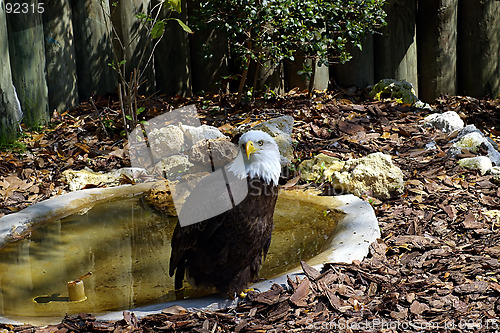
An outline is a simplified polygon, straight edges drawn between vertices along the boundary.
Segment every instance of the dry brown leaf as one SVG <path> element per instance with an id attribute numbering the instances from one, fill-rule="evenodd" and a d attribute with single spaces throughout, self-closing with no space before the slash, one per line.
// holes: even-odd
<path id="1" fill-rule="evenodd" d="M 310 283 L 308 278 L 304 278 L 300 283 L 295 291 L 290 298 L 291 302 L 298 307 L 307 307 L 308 305 L 306 301 L 308 295 L 310 291 Z"/>
<path id="2" fill-rule="evenodd" d="M 410 311 L 411 313 L 419 315 L 426 311 L 427 311 L 430 309 L 428 305 L 424 303 L 421 303 L 415 300 L 410 306 Z"/>
<path id="3" fill-rule="evenodd" d="M 365 132 L 365 131 L 364 127 L 359 125 L 359 124 L 348 122 L 350 121 L 344 121 L 340 120 L 339 122 L 338 120 L 338 127 L 340 131 L 350 135 L 353 135 L 359 132 Z"/>
<path id="4" fill-rule="evenodd" d="M 80 143 L 76 142 L 78 143 L 75 143 L 74 145 L 82 150 L 86 153 L 89 153 L 90 151 L 90 147 L 87 145 Z"/>
<path id="5" fill-rule="evenodd" d="M 287 181 L 287 183 L 283 185 L 284 190 L 285 189 L 288 189 L 296 185 L 301 178 L 301 176 L 299 175 Z"/>

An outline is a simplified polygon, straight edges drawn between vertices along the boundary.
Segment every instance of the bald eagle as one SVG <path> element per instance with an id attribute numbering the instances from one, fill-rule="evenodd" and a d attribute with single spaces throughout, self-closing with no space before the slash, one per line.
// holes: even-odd
<path id="1" fill-rule="evenodd" d="M 175 274 L 175 287 L 177 291 L 182 288 L 185 272 L 191 287 L 196 288 L 215 288 L 222 294 L 232 298 L 258 277 L 261 264 L 267 253 L 270 245 L 273 226 L 273 215 L 278 193 L 278 181 L 281 170 L 278 146 L 271 136 L 261 131 L 251 130 L 242 135 L 239 141 L 239 156 L 227 167 L 227 173 L 245 184 L 244 198 L 238 193 L 233 193 L 234 198 L 241 197 L 238 204 L 233 204 L 231 209 L 195 224 L 184 226 L 177 224 L 173 234 L 169 273 L 171 277 Z M 184 210 L 202 210 L 197 201 L 192 199 L 193 193 L 187 199 L 181 211 L 182 216 Z M 197 186 L 204 186 L 203 179 Z M 233 184 L 226 184 L 228 190 Z M 220 193 L 211 193 L 213 197 Z"/>

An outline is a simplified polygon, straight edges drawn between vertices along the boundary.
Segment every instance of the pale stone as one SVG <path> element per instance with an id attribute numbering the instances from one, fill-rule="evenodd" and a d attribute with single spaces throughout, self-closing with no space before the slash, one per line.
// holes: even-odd
<path id="1" fill-rule="evenodd" d="M 106 173 L 100 172 L 95 172 L 90 169 L 86 168 L 81 170 L 64 170 L 61 175 L 61 180 L 67 184 L 68 184 L 70 191 L 74 191 L 79 190 L 87 186 L 116 186 L 121 184 L 121 180 L 123 176 L 133 179 L 138 177 L 144 173 L 144 169 L 138 168 L 123 168 Z"/>
<path id="2" fill-rule="evenodd" d="M 482 143 L 485 145 L 488 151 L 487 155 L 494 165 L 500 166 L 500 154 L 498 151 L 498 146 L 490 137 L 485 137 L 481 131 L 477 129 L 474 125 L 466 125 L 460 132 L 458 136 L 454 141 L 454 143 L 450 150 L 452 154 L 456 154 L 460 153 L 462 149 L 464 150 L 468 150 L 473 152 L 477 152 Z"/>
<path id="3" fill-rule="evenodd" d="M 169 180 L 174 180 L 187 173 L 193 165 L 186 156 L 182 155 L 173 155 L 163 159 L 155 165 L 155 171 L 161 174 L 166 176 Z"/>
<path id="4" fill-rule="evenodd" d="M 464 158 L 458 161 L 458 164 L 462 167 L 467 169 L 478 170 L 480 171 L 481 175 L 487 174 L 486 173 L 493 167 L 492 162 L 488 157 L 484 156 L 479 156 L 475 157 L 469 158 Z"/>
<path id="5" fill-rule="evenodd" d="M 500 210 L 487 210 L 489 211 L 484 211 L 483 214 L 489 218 L 493 224 L 494 227 L 500 227 Z"/>
<path id="6" fill-rule="evenodd" d="M 500 167 L 498 166 L 494 166 L 496 167 L 492 167 L 489 171 L 493 176 L 493 182 L 498 183 L 500 183 Z"/>
<path id="7" fill-rule="evenodd" d="M 442 113 L 437 113 L 431 114 L 424 118 L 424 123 L 428 125 L 436 128 L 442 130 L 442 132 L 452 132 L 456 130 L 461 130 L 464 126 L 464 121 L 460 117 L 455 111 L 449 111 Z"/>
<path id="8" fill-rule="evenodd" d="M 212 163 L 215 168 L 217 168 L 227 164 L 236 158 L 238 151 L 237 145 L 234 144 L 225 137 L 222 137 L 218 139 L 202 140 L 197 142 L 188 152 L 189 161 L 193 163 L 211 167 Z"/>
<path id="9" fill-rule="evenodd" d="M 350 160 L 345 163 L 341 171 L 334 172 L 332 175 L 332 185 L 334 188 L 348 192 L 360 197 L 365 195 L 369 195 L 379 199 L 386 199 L 398 196 L 404 193 L 404 183 L 403 174 L 400 168 L 393 164 L 391 156 L 378 152 L 374 153 L 362 158 Z"/>
<path id="10" fill-rule="evenodd" d="M 202 140 L 207 139 L 217 139 L 223 137 L 227 137 L 221 133 L 219 129 L 213 126 L 206 125 L 196 126 L 192 126 L 180 124 L 180 128 L 184 134 L 186 143 L 191 146 Z"/>
<path id="11" fill-rule="evenodd" d="M 332 174 L 336 171 L 340 171 L 344 167 L 344 162 L 337 158 L 326 155 L 327 154 L 320 153 L 312 159 L 306 160 L 300 163 L 299 167 L 299 171 L 302 179 L 309 181 L 319 182 L 332 180 L 331 179 Z"/>
<path id="12" fill-rule="evenodd" d="M 484 142 L 484 138 L 482 134 L 478 132 L 473 132 L 466 134 L 458 139 L 458 141 L 453 144 L 453 147 L 456 148 L 467 150 L 473 152 L 477 152 L 479 148 L 480 145 Z"/>
<path id="13" fill-rule="evenodd" d="M 173 155 L 180 154 L 184 146 L 184 133 L 179 127 L 172 125 L 167 126 L 153 129 L 148 135 L 148 140 L 153 154 L 157 161 L 158 160 Z"/>

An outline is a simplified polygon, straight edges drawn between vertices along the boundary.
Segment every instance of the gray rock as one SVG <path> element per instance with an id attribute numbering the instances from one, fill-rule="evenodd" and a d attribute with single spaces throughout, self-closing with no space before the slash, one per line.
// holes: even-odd
<path id="1" fill-rule="evenodd" d="M 211 167 L 212 162 L 215 168 L 217 168 L 227 164 L 236 158 L 238 151 L 237 145 L 234 144 L 225 137 L 222 137 L 218 139 L 203 140 L 199 141 L 188 151 L 188 155 L 190 162 L 201 165 Z"/>
<path id="2" fill-rule="evenodd" d="M 479 170 L 481 174 L 482 175 L 486 174 L 492 167 L 492 162 L 488 157 L 484 156 L 478 156 L 476 157 L 468 158 L 464 158 L 459 160 L 458 163 L 461 167 L 474 170 Z"/>
<path id="3" fill-rule="evenodd" d="M 171 181 L 174 180 L 187 173 L 193 165 L 186 156 L 182 155 L 173 155 L 168 157 L 164 158 L 159 162 L 155 165 L 155 171 L 161 174 L 165 174 L 170 182 Z"/>
<path id="4" fill-rule="evenodd" d="M 467 125 L 460 131 L 456 139 L 453 140 L 453 145 L 450 150 L 453 155 L 460 153 L 462 149 L 464 150 L 468 150 L 473 152 L 477 152 L 482 143 L 485 145 L 488 151 L 487 157 L 488 157 L 494 165 L 500 166 L 500 155 L 497 144 L 490 138 L 484 136 L 482 132 L 473 125 Z"/>
<path id="5" fill-rule="evenodd" d="M 370 97 L 380 100 L 384 98 L 392 98 L 397 100 L 399 99 L 401 103 L 413 105 L 418 99 L 412 84 L 404 80 L 400 81 L 393 79 L 381 79 L 378 83 L 374 85 L 370 93 L 369 92 Z"/>
<path id="6" fill-rule="evenodd" d="M 148 139 L 151 150 L 156 160 L 160 160 L 164 158 L 169 156 L 178 154 L 182 151 L 184 144 L 184 133 L 179 127 L 172 125 L 167 126 L 153 129 L 148 135 Z"/>
<path id="7" fill-rule="evenodd" d="M 464 123 L 458 114 L 454 111 L 449 111 L 442 113 L 435 113 L 428 116 L 424 118 L 424 123 L 430 126 L 434 127 L 443 131 L 444 132 L 452 132 L 456 130 L 460 130 L 464 128 Z"/>

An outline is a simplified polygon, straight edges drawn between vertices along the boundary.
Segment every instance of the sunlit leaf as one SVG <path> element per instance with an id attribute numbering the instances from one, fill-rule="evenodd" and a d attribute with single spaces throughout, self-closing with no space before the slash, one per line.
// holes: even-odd
<path id="1" fill-rule="evenodd" d="M 172 19 L 178 22 L 178 23 L 184 31 L 190 34 L 193 34 L 193 31 L 181 20 L 177 18 L 170 18 Z"/>
<path id="2" fill-rule="evenodd" d="M 182 11 L 181 2 L 181 0 L 168 0 L 168 3 L 171 7 L 172 8 L 179 13 Z"/>
<path id="3" fill-rule="evenodd" d="M 163 34 L 165 29 L 165 22 L 164 20 L 160 20 L 155 23 L 151 31 L 151 38 L 154 39 L 160 38 Z"/>

